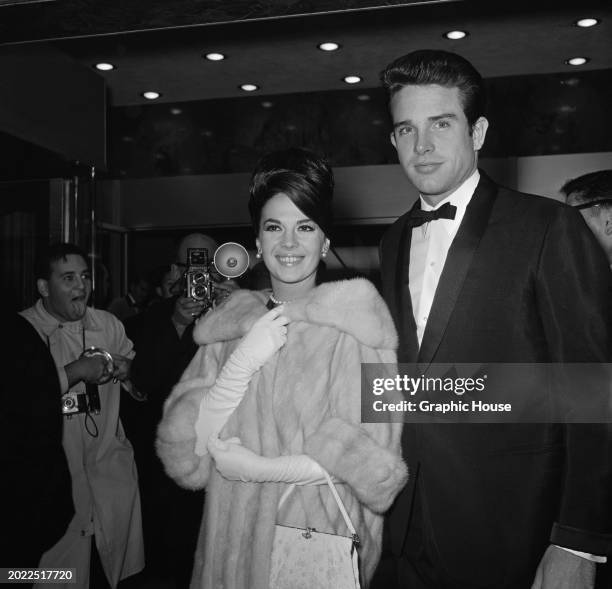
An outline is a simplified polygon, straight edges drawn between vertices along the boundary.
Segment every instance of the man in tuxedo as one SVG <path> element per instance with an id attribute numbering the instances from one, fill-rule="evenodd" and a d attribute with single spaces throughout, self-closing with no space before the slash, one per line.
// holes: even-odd
<path id="1" fill-rule="evenodd" d="M 612 358 L 612 282 L 605 258 L 578 213 L 562 203 L 501 188 L 477 168 L 478 153 L 485 141 L 488 123 L 484 115 L 484 88 L 481 76 L 467 60 L 449 52 L 426 50 L 413 52 L 394 61 L 380 75 L 389 95 L 393 127 L 391 138 L 404 171 L 421 197 L 386 233 L 381 244 L 381 270 L 384 295 L 399 330 L 399 361 L 427 366 L 436 363 L 529 363 L 610 362 Z M 612 551 L 611 490 L 612 466 L 609 424 L 420 423 L 404 425 L 403 451 L 412 476 L 387 517 L 386 536 L 393 579 L 384 586 L 436 589 L 523 589 L 592 588 L 596 562 L 603 562 Z"/>

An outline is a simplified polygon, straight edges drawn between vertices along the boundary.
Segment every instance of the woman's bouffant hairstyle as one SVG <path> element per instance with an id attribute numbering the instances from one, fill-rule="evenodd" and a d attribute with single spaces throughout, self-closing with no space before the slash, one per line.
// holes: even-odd
<path id="1" fill-rule="evenodd" d="M 480 116 L 484 115 L 486 103 L 485 87 L 481 75 L 468 60 L 457 54 L 441 50 L 418 50 L 398 58 L 386 67 L 380 74 L 382 85 L 387 91 L 390 98 L 404 87 L 408 85 L 425 85 L 434 84 L 449 88 L 455 87 L 459 89 L 463 110 L 470 126 L 474 125 Z"/>
<path id="2" fill-rule="evenodd" d="M 249 209 L 255 234 L 259 233 L 262 209 L 268 200 L 281 193 L 286 195 L 307 217 L 317 223 L 325 235 L 329 237 L 332 221 L 332 201 L 334 185 L 333 173 L 327 161 L 311 151 L 301 148 L 290 148 L 270 153 L 262 157 L 256 166 L 251 179 L 249 190 L 250 194 Z"/>

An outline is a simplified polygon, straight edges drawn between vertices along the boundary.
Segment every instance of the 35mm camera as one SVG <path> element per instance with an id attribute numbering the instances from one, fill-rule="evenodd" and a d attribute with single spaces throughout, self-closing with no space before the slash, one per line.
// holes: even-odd
<path id="1" fill-rule="evenodd" d="M 101 409 L 100 399 L 97 385 L 87 385 L 87 392 L 82 392 L 70 391 L 64 394 L 61 399 L 62 414 L 68 416 L 75 414 L 85 413 L 97 415 L 100 413 Z"/>
<path id="2" fill-rule="evenodd" d="M 69 391 L 61 396 L 61 406 L 62 414 L 70 417 L 75 414 L 83 413 L 97 415 L 101 412 L 101 405 L 98 387 L 97 383 L 85 383 L 85 392 L 75 391 Z M 104 362 L 104 370 L 101 378 L 98 382 L 102 384 L 112 378 L 114 370 L 114 362 L 111 354 L 107 351 L 101 348 L 95 347 L 91 347 L 84 350 L 80 357 L 88 358 L 98 356 L 103 358 Z"/>

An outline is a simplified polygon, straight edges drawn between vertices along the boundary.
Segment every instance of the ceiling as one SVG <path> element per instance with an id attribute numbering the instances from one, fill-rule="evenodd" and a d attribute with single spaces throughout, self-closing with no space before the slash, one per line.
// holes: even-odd
<path id="1" fill-rule="evenodd" d="M 378 87 L 378 71 L 394 58 L 416 48 L 437 48 L 455 51 L 470 59 L 486 78 L 572 71 L 564 60 L 578 55 L 591 58 L 580 70 L 612 69 L 612 3 L 586 0 L 573 7 L 556 2 L 514 0 L 509 6 L 491 2 L 451 1 L 417 3 L 337 0 L 302 2 L 275 0 L 263 2 L 191 0 L 192 12 L 186 11 L 186 0 L 163 3 L 165 18 L 160 18 L 161 2 L 151 1 L 115 2 L 57 0 L 49 2 L 0 8 L 0 43 L 49 43 L 89 68 L 98 61 L 112 62 L 117 69 L 101 74 L 108 85 L 111 107 L 148 103 L 140 94 L 147 89 L 163 93 L 158 102 L 172 103 L 246 95 L 238 86 L 246 81 L 260 85 L 259 96 L 300 92 L 348 89 L 342 78 L 350 73 L 362 76 L 361 88 Z M 600 25 L 584 30 L 573 25 L 575 19 L 588 16 L 602 19 Z M 468 30 L 467 38 L 457 41 L 445 40 L 443 32 L 455 29 Z M 324 52 L 317 49 L 318 42 L 332 40 L 341 44 L 340 51 Z M 209 62 L 201 56 L 211 50 L 227 54 L 225 61 Z M 100 4 L 106 4 L 110 11 L 100 16 Z"/>

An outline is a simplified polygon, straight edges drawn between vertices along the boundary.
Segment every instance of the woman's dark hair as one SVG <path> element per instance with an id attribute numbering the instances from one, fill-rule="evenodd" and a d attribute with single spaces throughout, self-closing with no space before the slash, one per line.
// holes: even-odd
<path id="1" fill-rule="evenodd" d="M 458 87 L 463 110 L 470 126 L 474 125 L 478 118 L 484 115 L 486 100 L 484 84 L 480 74 L 469 61 L 457 54 L 441 50 L 418 50 L 398 58 L 386 67 L 380 74 L 381 81 L 390 98 L 404 87 L 408 85 L 424 85 L 435 84 L 449 88 Z"/>
<path id="2" fill-rule="evenodd" d="M 332 222 L 332 200 L 334 185 L 333 173 L 328 163 L 313 152 L 302 148 L 291 148 L 273 152 L 262 157 L 256 166 L 251 179 L 249 190 L 250 194 L 249 209 L 255 234 L 259 232 L 262 210 L 267 201 L 280 193 L 284 194 L 310 219 L 317 223 L 326 236 L 329 236 Z"/>

